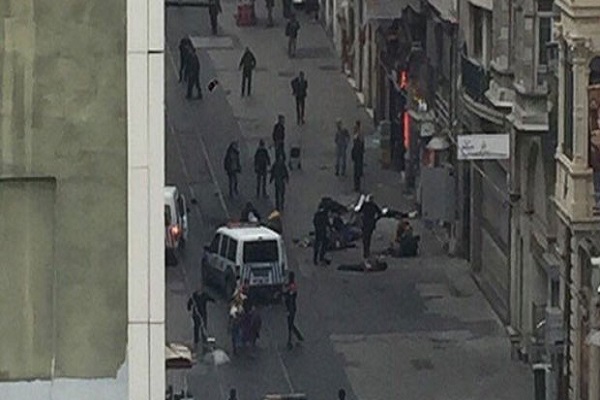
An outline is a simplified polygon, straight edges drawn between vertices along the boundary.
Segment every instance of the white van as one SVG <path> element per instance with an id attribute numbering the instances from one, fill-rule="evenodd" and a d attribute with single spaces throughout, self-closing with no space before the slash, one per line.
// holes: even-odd
<path id="1" fill-rule="evenodd" d="M 269 228 L 255 224 L 232 223 L 218 228 L 210 244 L 206 245 L 201 267 L 202 279 L 205 283 L 216 282 L 224 288 L 226 296 L 232 296 L 238 281 L 243 284 L 246 280 L 251 294 L 276 298 L 281 294 L 287 270 L 287 259 L 284 242 L 281 236 Z"/>
<path id="2" fill-rule="evenodd" d="M 173 186 L 164 186 L 164 193 L 165 239 L 166 260 L 167 265 L 172 265 L 177 264 L 176 251 L 183 248 L 188 238 L 188 211 L 185 196 L 178 191 L 177 187 Z"/>

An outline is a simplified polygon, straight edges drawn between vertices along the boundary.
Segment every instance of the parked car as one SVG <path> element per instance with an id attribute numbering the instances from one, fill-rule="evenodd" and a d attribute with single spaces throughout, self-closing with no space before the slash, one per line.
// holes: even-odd
<path id="1" fill-rule="evenodd" d="M 177 252 L 184 247 L 188 237 L 188 213 L 189 209 L 187 208 L 185 196 L 178 191 L 177 187 L 173 186 L 164 186 L 164 193 L 165 239 L 165 256 L 167 265 L 177 265 Z"/>
<path id="2" fill-rule="evenodd" d="M 287 259 L 284 242 L 281 236 L 273 230 L 255 223 L 232 223 L 217 229 L 211 243 L 206 245 L 201 265 L 201 272 L 203 283 L 216 283 L 223 288 L 226 296 L 231 297 L 238 285 L 246 282 L 250 295 L 256 295 L 262 297 L 278 298 L 282 291 L 287 269 Z"/>

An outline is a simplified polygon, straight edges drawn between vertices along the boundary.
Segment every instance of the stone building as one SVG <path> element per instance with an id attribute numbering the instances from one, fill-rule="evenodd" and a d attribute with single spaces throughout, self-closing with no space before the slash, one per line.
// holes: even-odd
<path id="1" fill-rule="evenodd" d="M 70 1 L 0 0 L 0 69 L 2 76 L 0 127 L 0 296 L 0 399 L 37 400 L 85 398 L 91 400 L 164 399 L 164 263 L 163 236 L 164 134 L 163 79 L 164 3 L 145 0 Z"/>

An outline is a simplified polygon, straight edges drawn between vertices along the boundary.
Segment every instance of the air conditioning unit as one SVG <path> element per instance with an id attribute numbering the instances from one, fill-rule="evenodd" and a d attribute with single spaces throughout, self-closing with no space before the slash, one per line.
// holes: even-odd
<path id="1" fill-rule="evenodd" d="M 546 322 L 544 331 L 545 335 L 545 342 L 547 346 L 552 346 L 556 344 L 564 341 L 565 334 L 565 330 L 563 324 L 564 319 L 563 312 L 560 308 L 556 307 L 546 307 L 545 312 L 545 320 Z"/>

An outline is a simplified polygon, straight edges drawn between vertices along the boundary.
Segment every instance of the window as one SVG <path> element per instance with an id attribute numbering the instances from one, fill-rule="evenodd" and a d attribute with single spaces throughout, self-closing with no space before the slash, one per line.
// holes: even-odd
<path id="1" fill-rule="evenodd" d="M 471 38 L 472 42 L 471 47 L 474 52 L 470 55 L 484 66 L 487 66 L 491 57 L 491 41 L 492 37 L 491 33 L 492 23 L 492 19 L 491 12 L 476 6 L 472 5 L 470 6 L 471 18 L 471 27 L 472 31 Z"/>
<path id="2" fill-rule="evenodd" d="M 559 302 L 560 298 L 560 280 L 557 278 L 551 280 L 550 295 L 550 302 L 551 307 L 558 307 L 560 306 Z"/>
<path id="3" fill-rule="evenodd" d="M 243 259 L 244 263 L 265 263 L 278 262 L 279 260 L 278 245 L 276 240 L 268 240 L 262 241 L 248 242 L 244 243 L 244 254 Z"/>
<path id="4" fill-rule="evenodd" d="M 227 249 L 229 241 L 230 241 L 229 237 L 225 236 L 223 236 L 223 240 L 222 240 L 219 253 L 221 257 L 226 257 L 227 253 Z"/>
<path id="5" fill-rule="evenodd" d="M 565 85 L 563 93 L 564 99 L 564 116 L 563 123 L 564 135 L 562 149 L 563 147 L 563 152 L 567 157 L 572 158 L 573 154 L 573 96 L 574 92 L 573 83 L 573 66 L 569 59 L 571 55 L 567 55 L 565 62 Z"/>
<path id="6" fill-rule="evenodd" d="M 229 242 L 227 252 L 227 257 L 230 261 L 235 262 L 236 260 L 237 246 L 238 242 L 234 239 L 230 239 Z"/>
<path id="7" fill-rule="evenodd" d="M 168 226 L 172 224 L 172 213 L 171 209 L 169 205 L 165 205 L 164 209 L 165 221 L 165 225 Z"/>
<path id="8" fill-rule="evenodd" d="M 210 245 L 209 250 L 212 253 L 218 253 L 219 249 L 219 244 L 221 239 L 221 235 L 219 234 L 217 234 L 213 239 Z"/>
<path id="9" fill-rule="evenodd" d="M 537 0 L 537 55 L 538 67 L 546 68 L 548 64 L 548 59 L 547 44 L 551 42 L 553 38 L 552 33 L 553 11 L 553 0 Z"/>

